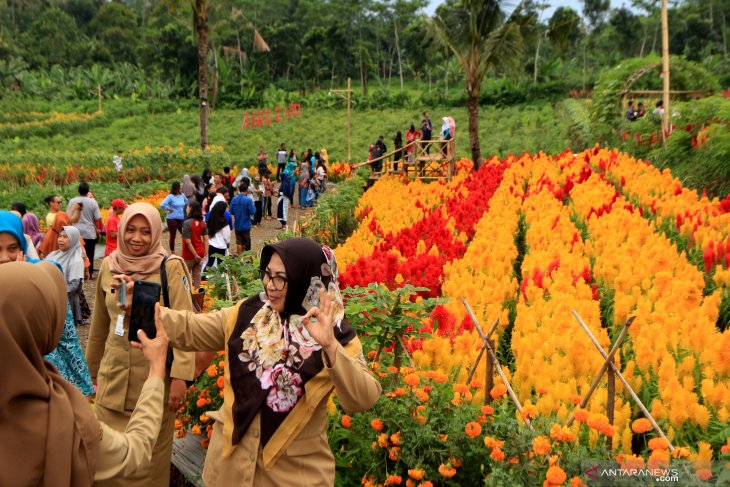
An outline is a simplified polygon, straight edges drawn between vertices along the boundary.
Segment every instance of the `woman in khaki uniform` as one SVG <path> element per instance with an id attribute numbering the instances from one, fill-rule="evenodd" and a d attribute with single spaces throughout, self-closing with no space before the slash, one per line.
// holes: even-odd
<path id="1" fill-rule="evenodd" d="M 112 275 L 125 274 L 133 279 L 160 282 L 160 269 L 166 252 L 161 245 L 162 223 L 157 209 L 146 203 L 134 203 L 125 210 L 119 228 L 117 249 L 104 259 L 97 279 L 96 296 L 86 353 L 90 371 L 97 384 L 96 417 L 118 431 L 125 430 L 149 370 L 141 352 L 130 347 L 128 335 L 129 317 L 118 308 L 116 294 L 112 292 Z M 117 485 L 168 486 L 175 413 L 184 401 L 186 390 L 185 380 L 193 379 L 195 362 L 194 353 L 173 349 L 174 359 L 165 387 L 165 409 L 160 432 L 155 445 L 150 467 L 139 471 L 131 478 L 99 484 L 106 486 Z M 183 262 L 179 257 L 171 256 L 166 263 L 170 307 L 182 310 L 192 310 L 188 276 Z"/>
<path id="2" fill-rule="evenodd" d="M 10 262 L 0 268 L 0 286 L 4 291 L 0 306 L 0 366 L 6 375 L 0 393 L 0 408 L 3 412 L 3 419 L 0 423 L 0 457 L 5 468 L 0 469 L 0 486 L 90 486 L 93 481 L 129 474 L 150 463 L 153 446 L 159 431 L 162 412 L 166 353 L 168 340 L 161 325 L 155 340 L 149 340 L 140 332 L 139 340 L 150 365 L 150 372 L 126 431 L 120 433 L 97 421 L 87 400 L 76 387 L 64 380 L 54 366 L 42 358 L 58 345 L 64 325 L 67 307 L 66 285 L 62 273 L 51 263 Z"/>
<path id="3" fill-rule="evenodd" d="M 226 357 L 224 372 L 224 405 L 220 411 L 206 413 L 216 420 L 202 475 L 206 487 L 249 486 L 333 486 L 335 476 L 335 462 L 326 437 L 326 401 L 334 389 L 343 407 L 349 412 L 363 411 L 373 406 L 381 394 L 380 384 L 369 372 L 357 335 L 344 316 L 344 308 L 337 284 L 337 269 L 332 251 L 310 240 L 295 238 L 262 249 L 261 274 L 265 291 L 234 306 L 205 315 L 162 309 L 158 315 L 173 343 L 182 349 L 197 350 L 219 350 L 225 347 Z M 128 278 L 128 290 L 134 288 Z"/>

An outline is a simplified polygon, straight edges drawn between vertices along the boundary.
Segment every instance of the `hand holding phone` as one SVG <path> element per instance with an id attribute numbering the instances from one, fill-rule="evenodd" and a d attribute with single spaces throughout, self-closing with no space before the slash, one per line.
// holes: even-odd
<path id="1" fill-rule="evenodd" d="M 140 280 L 135 282 L 133 291 L 132 304 L 130 315 L 130 323 L 128 336 L 130 341 L 138 341 L 137 332 L 140 329 L 144 331 L 148 338 L 153 339 L 156 337 L 155 315 L 155 305 L 160 301 L 161 286 L 159 283 Z"/>

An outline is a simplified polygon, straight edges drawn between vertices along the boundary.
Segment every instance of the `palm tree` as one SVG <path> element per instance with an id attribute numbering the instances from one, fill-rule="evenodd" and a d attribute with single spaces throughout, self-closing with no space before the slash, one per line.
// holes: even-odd
<path id="1" fill-rule="evenodd" d="M 478 125 L 479 97 L 483 80 L 489 70 L 498 71 L 517 66 L 522 59 L 524 47 L 525 28 L 534 22 L 534 15 L 524 14 L 522 8 L 524 1 L 520 3 L 510 16 L 506 18 L 499 0 L 448 0 L 445 4 L 439 7 L 430 23 L 430 32 L 437 42 L 452 52 L 460 64 L 464 74 L 468 100 L 469 140 L 475 170 L 479 168 L 482 159 L 479 140 Z"/>

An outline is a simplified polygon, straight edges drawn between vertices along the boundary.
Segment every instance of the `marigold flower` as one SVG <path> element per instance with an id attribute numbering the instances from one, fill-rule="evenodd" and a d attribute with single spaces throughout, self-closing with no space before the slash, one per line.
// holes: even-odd
<path id="1" fill-rule="evenodd" d="M 494 448 L 491 453 L 490 457 L 494 460 L 499 462 L 504 461 L 505 457 L 505 455 L 503 451 L 499 448 Z"/>
<path id="2" fill-rule="evenodd" d="M 174 426 L 176 430 L 179 430 L 184 427 L 184 426 L 183 422 L 178 419 L 175 419 L 175 423 Z"/>
<path id="3" fill-rule="evenodd" d="M 668 449 L 668 443 L 662 438 L 653 438 L 648 441 L 648 448 L 653 451 L 654 450 L 659 450 L 657 449 L 666 450 Z"/>
<path id="4" fill-rule="evenodd" d="M 400 432 L 396 432 L 390 436 L 390 440 L 393 445 L 400 446 L 402 443 L 402 441 Z"/>
<path id="5" fill-rule="evenodd" d="M 465 431 L 466 435 L 470 437 L 471 438 L 475 438 L 481 434 L 482 428 L 480 424 L 476 422 L 470 422 L 466 424 Z"/>
<path id="6" fill-rule="evenodd" d="M 567 478 L 565 473 L 558 465 L 554 465 L 547 469 L 546 478 L 551 484 L 562 484 Z"/>
<path id="7" fill-rule="evenodd" d="M 699 479 L 703 481 L 707 481 L 710 480 L 713 476 L 712 470 L 705 468 L 696 471 L 696 475 Z"/>
<path id="8" fill-rule="evenodd" d="M 343 415 L 341 422 L 343 427 L 347 429 L 349 429 L 350 428 L 352 424 L 351 417 L 348 415 Z"/>
<path id="9" fill-rule="evenodd" d="M 429 396 L 427 392 L 425 390 L 421 389 L 414 389 L 414 394 L 419 401 L 422 402 L 426 402 L 429 400 Z"/>
<path id="10" fill-rule="evenodd" d="M 533 405 L 527 405 L 522 408 L 522 410 L 520 414 L 523 419 L 535 419 L 537 416 L 537 408 Z"/>
<path id="11" fill-rule="evenodd" d="M 389 449 L 389 456 L 390 460 L 394 461 L 398 461 L 400 453 L 401 448 L 396 446 L 393 447 Z"/>
<path id="12" fill-rule="evenodd" d="M 409 477 L 413 479 L 414 480 L 422 480 L 425 474 L 424 470 L 420 468 L 417 468 L 413 469 L 409 469 L 408 472 Z"/>
<path id="13" fill-rule="evenodd" d="M 533 450 L 537 455 L 542 456 L 546 455 L 552 448 L 549 440 L 545 436 L 541 435 L 533 439 Z"/>
<path id="14" fill-rule="evenodd" d="M 370 424 L 373 429 L 378 432 L 382 431 L 383 427 L 383 423 L 381 420 L 377 419 L 372 419 L 374 420 L 371 420 Z"/>
<path id="15" fill-rule="evenodd" d="M 587 422 L 589 417 L 589 413 L 586 409 L 580 408 L 576 408 L 574 412 L 574 416 L 575 420 L 582 423 L 586 423 Z"/>
<path id="16" fill-rule="evenodd" d="M 224 387 L 225 381 L 224 376 L 220 375 L 216 381 L 216 385 L 219 389 L 223 389 Z"/>
<path id="17" fill-rule="evenodd" d="M 448 440 L 448 434 L 438 434 L 440 441 L 445 442 Z"/>
<path id="18" fill-rule="evenodd" d="M 201 397 L 196 402 L 196 406 L 200 408 L 206 406 L 207 404 L 207 402 L 205 398 Z"/>
<path id="19" fill-rule="evenodd" d="M 504 444 L 504 441 L 499 441 L 489 436 L 485 436 L 484 440 L 484 444 L 486 448 L 490 449 L 497 448 L 502 448 Z"/>
<path id="20" fill-rule="evenodd" d="M 216 365 L 210 365 L 206 370 L 207 373 L 209 377 L 215 377 L 217 374 L 218 376 L 218 367 L 217 369 Z"/>
<path id="21" fill-rule="evenodd" d="M 420 415 L 419 414 L 416 418 L 416 421 L 422 424 L 424 424 L 428 421 L 427 420 L 424 416 Z"/>
<path id="22" fill-rule="evenodd" d="M 517 457 L 512 457 L 508 459 L 508 464 L 519 464 L 519 458 Z"/>
<path id="23" fill-rule="evenodd" d="M 493 414 L 494 410 L 491 406 L 487 405 L 485 405 L 480 408 L 480 410 L 481 412 L 486 415 L 490 415 Z"/>
<path id="24" fill-rule="evenodd" d="M 453 391 L 460 394 L 466 394 L 470 392 L 469 390 L 469 386 L 468 386 L 464 384 L 455 384 L 453 387 Z"/>
<path id="25" fill-rule="evenodd" d="M 393 366 L 389 366 L 385 369 L 394 374 L 397 374 L 399 369 Z"/>
<path id="26" fill-rule="evenodd" d="M 210 441 L 208 438 L 203 438 L 205 439 L 200 440 L 200 444 L 204 449 L 208 449 Z"/>
<path id="27" fill-rule="evenodd" d="M 581 403 L 581 397 L 577 395 L 573 395 L 570 397 L 570 401 L 575 405 L 577 405 Z"/>
<path id="28" fill-rule="evenodd" d="M 652 424 L 648 419 L 644 418 L 639 418 L 633 422 L 631 427 L 633 432 L 639 434 L 649 432 L 652 428 Z"/>
<path id="29" fill-rule="evenodd" d="M 571 480 L 570 486 L 573 487 L 585 487 L 586 485 L 580 477 L 574 476 Z"/>
<path id="30" fill-rule="evenodd" d="M 409 374 L 404 377 L 404 381 L 407 385 L 411 387 L 415 387 L 419 385 L 420 381 L 420 377 L 416 374 L 414 373 L 410 373 L 412 374 Z"/>
<path id="31" fill-rule="evenodd" d="M 435 382 L 439 384 L 443 384 L 448 381 L 448 377 L 447 375 L 442 373 L 438 373 L 434 378 Z"/>
<path id="32" fill-rule="evenodd" d="M 454 468 L 450 465 L 440 464 L 439 468 L 438 466 L 438 471 L 442 476 L 446 478 L 450 478 L 454 476 L 457 472 L 455 468 Z"/>
<path id="33" fill-rule="evenodd" d="M 417 486 L 419 487 L 433 487 L 433 483 L 431 481 L 425 480 L 427 481 L 422 482 Z"/>
<path id="34" fill-rule="evenodd" d="M 499 384 L 495 386 L 490 390 L 490 394 L 493 399 L 497 399 L 505 395 L 507 391 L 507 387 L 503 384 Z"/>
<path id="35" fill-rule="evenodd" d="M 211 420 L 210 419 L 206 414 L 201 414 L 203 415 L 200 415 L 199 419 L 201 423 L 206 423 Z"/>
<path id="36" fill-rule="evenodd" d="M 383 448 L 387 448 L 389 444 L 388 441 L 388 435 L 385 433 L 381 433 L 378 437 L 378 438 L 377 442 L 379 447 Z"/>

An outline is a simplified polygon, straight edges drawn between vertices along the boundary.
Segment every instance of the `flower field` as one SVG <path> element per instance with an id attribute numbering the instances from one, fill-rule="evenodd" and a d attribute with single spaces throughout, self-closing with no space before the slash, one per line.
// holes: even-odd
<path id="1" fill-rule="evenodd" d="M 730 480 L 730 239 L 730 200 L 711 200 L 681 186 L 671 175 L 618 151 L 595 148 L 579 154 L 529 155 L 490 160 L 474 173 L 468 160 L 458 161 L 459 172 L 451 181 L 427 183 L 392 176 L 380 179 L 360 197 L 355 213 L 358 226 L 336 251 L 349 317 L 360 334 L 372 369 L 383 385 L 383 396 L 372 410 L 350 416 L 332 399 L 328 434 L 337 464 L 337 485 L 545 485 L 589 485 L 584 461 L 609 461 L 624 469 L 653 469 L 677 478 L 680 485 L 723 485 Z M 177 435 L 192 431 L 207 446 L 212 420 L 204 413 L 221 403 L 223 356 L 216 356 L 202 378 L 188 391 L 187 406 L 178 414 Z M 605 351 L 611 347 L 629 316 L 635 318 L 614 361 L 670 441 L 661 438 L 618 380 L 612 397 L 604 376 L 585 407 L 579 405 L 604 361 L 571 313 L 577 311 Z M 466 297 L 484 330 L 499 318 L 493 338 L 495 352 L 523 408 L 518 411 L 499 377 L 487 378 L 485 358 L 478 353 L 482 340 L 459 300 Z M 636 485 L 637 477 L 628 477 L 610 485 Z"/>
<path id="2" fill-rule="evenodd" d="M 730 476 L 723 462 L 730 460 L 730 333 L 728 325 L 730 250 L 729 201 L 709 200 L 684 187 L 669 174 L 622 153 L 596 148 L 579 154 L 529 155 L 489 161 L 477 172 L 462 172 L 451 181 L 428 184 L 393 177 L 381 179 L 363 195 L 356 212 L 360 227 L 336 250 L 343 287 L 380 282 L 393 289 L 409 284 L 429 288 L 420 295 L 445 299 L 433 309 L 422 330 L 413 330 L 404 342 L 413 361 L 408 367 L 392 368 L 392 356 L 383 353 L 372 365 L 384 383 L 384 396 L 372 411 L 351 417 L 334 407 L 330 437 L 345 484 L 357 480 L 366 485 L 474 485 L 478 482 L 559 485 L 581 485 L 589 478 L 582 474 L 580 458 L 613 459 L 622 464 L 669 468 L 687 458 L 682 482 L 726 482 Z M 618 367 L 667 435 L 672 447 L 662 441 L 617 380 L 612 425 L 607 418 L 608 392 L 605 377 L 584 410 L 576 407 L 604 361 L 570 311 L 577 311 L 604 349 L 608 350 L 629 316 L 636 317 L 615 360 Z M 469 301 L 484 330 L 499 317 L 495 338 L 498 356 L 524 409 L 518 413 L 497 376 L 492 390 L 486 390 L 484 356 L 468 384 L 467 376 L 482 343 L 460 301 L 463 296 Z M 578 420 L 569 427 L 564 425 L 573 412 Z M 530 418 L 533 432 L 522 421 Z M 483 407 L 485 396 L 494 401 Z"/>

